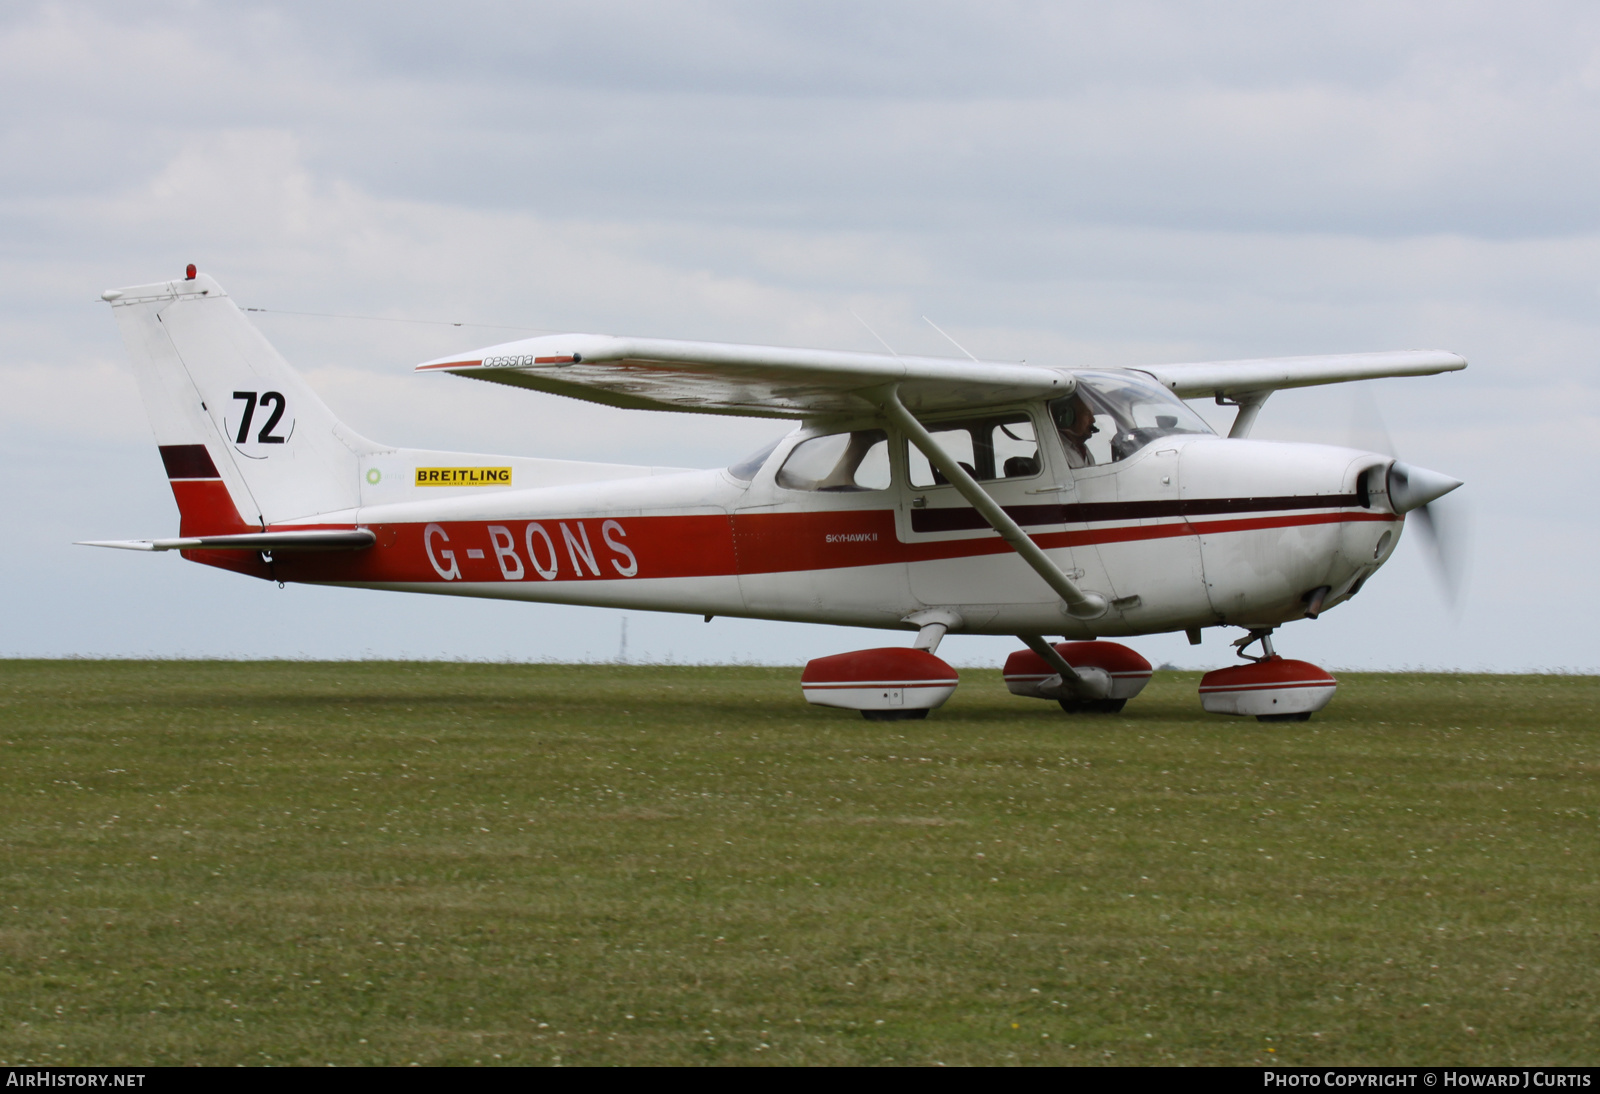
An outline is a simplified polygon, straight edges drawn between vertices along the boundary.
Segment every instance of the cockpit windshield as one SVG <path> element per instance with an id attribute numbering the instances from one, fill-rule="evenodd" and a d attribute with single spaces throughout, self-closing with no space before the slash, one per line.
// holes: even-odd
<path id="1" fill-rule="evenodd" d="M 1080 467 L 1113 463 L 1127 458 L 1156 439 L 1173 434 L 1209 434 L 1213 432 L 1193 410 L 1154 380 L 1126 373 L 1079 372 L 1076 393 L 1050 403 L 1051 413 L 1071 466 Z"/>

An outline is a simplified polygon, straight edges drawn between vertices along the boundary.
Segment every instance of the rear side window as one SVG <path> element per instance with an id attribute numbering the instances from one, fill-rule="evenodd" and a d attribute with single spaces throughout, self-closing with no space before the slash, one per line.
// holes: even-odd
<path id="1" fill-rule="evenodd" d="M 736 478 L 746 482 L 752 481 L 770 456 L 782 442 L 784 438 L 779 437 L 760 449 L 727 468 L 728 472 Z"/>
<path id="2" fill-rule="evenodd" d="M 852 432 L 814 437 L 802 442 L 793 449 L 776 476 L 776 485 L 792 490 L 815 491 L 874 491 L 887 489 L 890 484 L 887 434 L 881 430 L 859 430 Z"/>

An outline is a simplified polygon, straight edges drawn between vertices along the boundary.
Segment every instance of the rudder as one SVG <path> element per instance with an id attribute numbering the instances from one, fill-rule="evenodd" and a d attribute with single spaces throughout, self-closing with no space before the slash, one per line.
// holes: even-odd
<path id="1" fill-rule="evenodd" d="M 180 535 L 219 534 L 262 527 L 279 521 L 356 508 L 360 501 L 360 458 L 380 449 L 343 426 L 210 276 L 195 275 L 185 279 L 105 292 L 116 316 L 181 514 Z"/>

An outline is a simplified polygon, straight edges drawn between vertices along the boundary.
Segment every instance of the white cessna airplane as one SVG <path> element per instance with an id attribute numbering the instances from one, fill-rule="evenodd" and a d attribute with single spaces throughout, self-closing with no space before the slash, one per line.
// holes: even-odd
<path id="1" fill-rule="evenodd" d="M 1200 689 L 1206 710 L 1300 720 L 1329 702 L 1337 682 L 1319 667 L 1276 655 L 1269 635 L 1282 623 L 1315 616 L 1353 597 L 1393 552 L 1406 517 L 1460 483 L 1375 452 L 1246 439 L 1266 397 L 1281 388 L 1461 370 L 1467 362 L 1448 351 L 1411 351 L 1102 369 L 576 334 L 539 336 L 422 364 L 419 368 L 628 408 L 787 418 L 800 424 L 781 439 L 727 469 L 690 470 L 389 448 L 344 427 L 213 280 L 190 267 L 182 279 L 109 291 L 181 516 L 177 538 L 94 543 L 144 551 L 179 550 L 186 559 L 270 580 L 916 631 L 914 643 L 813 660 L 801 679 L 806 699 L 884 719 L 923 717 L 952 694 L 958 673 L 935 655 L 945 633 L 1017 635 L 1025 646 L 1006 663 L 1012 693 L 1057 701 L 1068 711 L 1116 711 L 1149 680 L 1149 662 L 1108 638 L 1235 625 L 1243 664 L 1208 674 Z M 1229 437 L 1218 437 L 1182 400 L 1205 397 L 1239 407 Z"/>

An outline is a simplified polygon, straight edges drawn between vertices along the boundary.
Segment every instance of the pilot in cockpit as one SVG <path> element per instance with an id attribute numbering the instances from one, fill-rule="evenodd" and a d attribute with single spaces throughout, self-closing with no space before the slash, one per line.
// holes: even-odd
<path id="1" fill-rule="evenodd" d="M 1063 400 L 1056 402 L 1052 408 L 1069 467 L 1076 468 L 1091 466 L 1096 462 L 1087 447 L 1088 439 L 1098 431 L 1094 413 L 1081 396 L 1075 395 Z"/>

